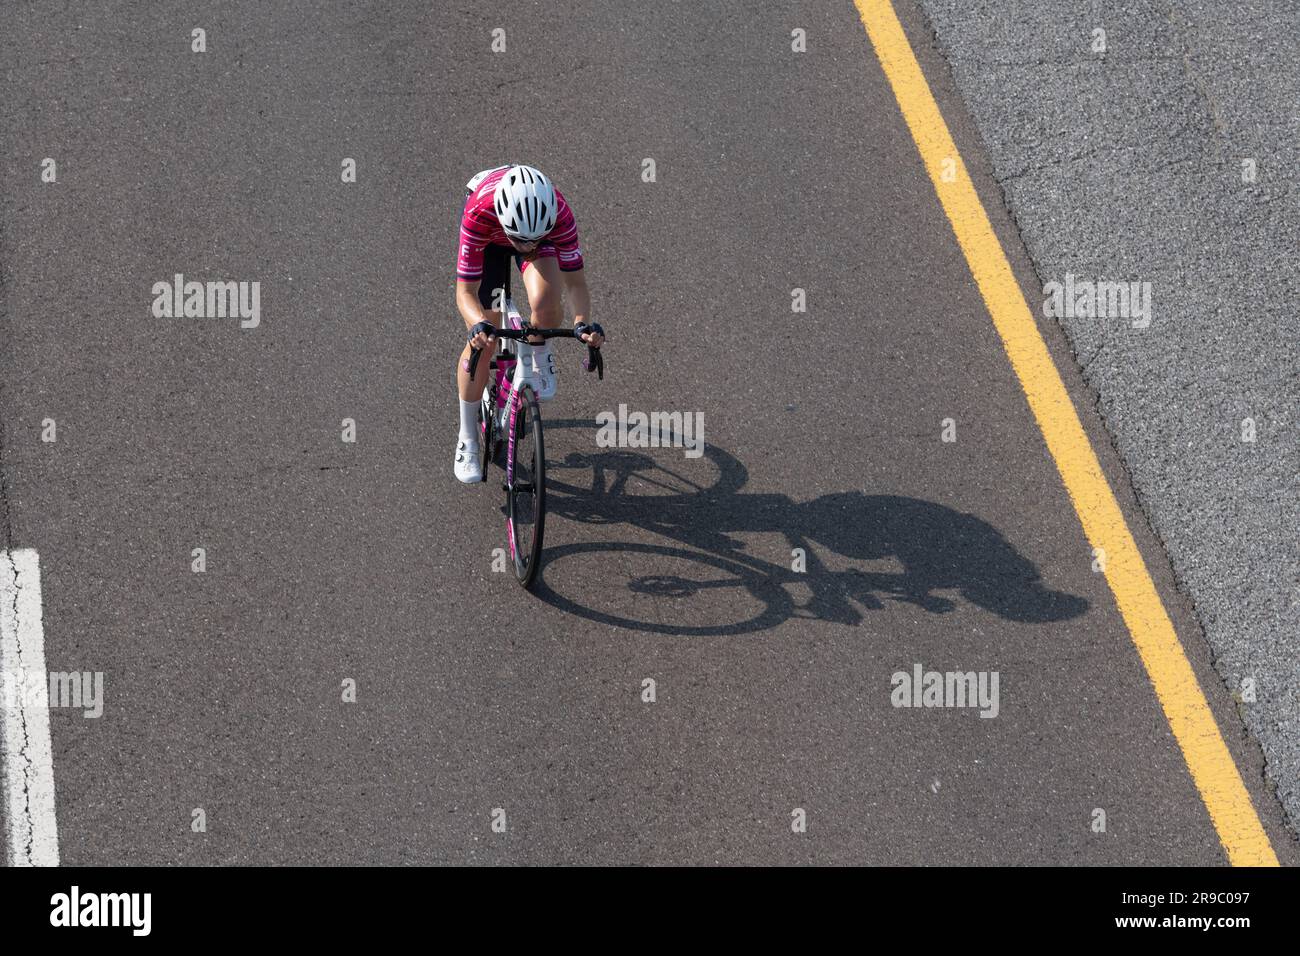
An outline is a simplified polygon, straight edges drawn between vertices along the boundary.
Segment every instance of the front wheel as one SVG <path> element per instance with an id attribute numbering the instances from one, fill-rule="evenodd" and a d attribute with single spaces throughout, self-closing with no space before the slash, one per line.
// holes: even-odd
<path id="1" fill-rule="evenodd" d="M 483 483 L 487 481 L 489 466 L 494 457 L 493 445 L 496 441 L 496 432 L 493 426 L 493 419 L 495 412 L 495 406 L 490 396 L 491 383 L 488 384 L 480 403 L 480 434 L 479 451 L 482 479 Z"/>
<path id="2" fill-rule="evenodd" d="M 545 512 L 545 464 L 542 423 L 536 398 L 532 388 L 524 387 L 515 396 L 507 431 L 508 435 L 506 482 L 509 543 L 517 577 L 522 586 L 529 589 L 536 578 L 542 549 Z"/>

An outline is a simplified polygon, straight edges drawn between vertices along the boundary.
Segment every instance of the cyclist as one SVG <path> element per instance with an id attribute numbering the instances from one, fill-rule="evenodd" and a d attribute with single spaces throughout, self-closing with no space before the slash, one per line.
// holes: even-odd
<path id="1" fill-rule="evenodd" d="M 460 226 L 456 302 L 467 329 L 482 321 L 501 327 L 504 303 L 510 294 L 510 257 L 521 272 L 530 307 L 532 324 L 544 328 L 557 328 L 563 320 L 563 294 L 567 293 L 576 323 L 590 323 L 590 302 L 575 219 L 564 197 L 540 171 L 527 165 L 509 165 L 479 172 L 466 184 L 467 196 Z M 497 338 L 480 332 L 463 349 L 457 367 L 460 421 L 454 469 L 459 481 L 470 484 L 483 480 L 479 459 L 479 405 Z M 550 399 L 555 393 L 554 359 L 547 343 L 532 346 L 520 341 L 518 362 L 540 399 Z M 471 347 L 484 349 L 472 381 L 467 373 Z M 582 335 L 582 341 L 599 348 L 604 336 L 596 332 Z"/>

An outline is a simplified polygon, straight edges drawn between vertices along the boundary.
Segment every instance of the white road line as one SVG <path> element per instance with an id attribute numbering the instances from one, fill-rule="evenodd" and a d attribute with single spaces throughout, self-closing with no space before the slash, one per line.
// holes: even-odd
<path id="1" fill-rule="evenodd" d="M 3 735 L 3 775 L 4 821 L 7 832 L 8 861 L 11 866 L 57 866 L 59 862 L 47 691 L 48 681 L 44 652 L 39 562 L 37 552 L 31 548 L 0 553 L 0 731 Z"/>

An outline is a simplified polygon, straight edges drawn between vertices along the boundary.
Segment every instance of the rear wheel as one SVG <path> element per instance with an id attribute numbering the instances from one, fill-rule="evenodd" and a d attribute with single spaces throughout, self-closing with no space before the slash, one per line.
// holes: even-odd
<path id="1" fill-rule="evenodd" d="M 531 388 L 525 387 L 517 393 L 515 410 L 507 426 L 506 486 L 509 542 L 517 578 L 525 588 L 530 587 L 536 578 L 542 548 L 545 512 L 545 460 L 541 419 L 535 394 Z"/>

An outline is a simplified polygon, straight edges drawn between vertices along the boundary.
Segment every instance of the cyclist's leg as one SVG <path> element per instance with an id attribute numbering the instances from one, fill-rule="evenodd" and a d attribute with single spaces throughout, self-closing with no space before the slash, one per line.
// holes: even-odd
<path id="1" fill-rule="evenodd" d="M 457 363 L 457 383 L 459 398 L 459 428 L 454 465 L 456 477 L 463 483 L 476 483 L 482 480 L 483 474 L 479 450 L 481 446 L 479 433 L 480 423 L 479 405 L 485 388 L 491 376 L 491 360 L 496 350 L 495 343 L 483 348 L 473 381 L 469 376 L 467 368 L 471 349 L 466 344 Z M 510 264 L 507 250 L 489 245 L 485 251 L 483 272 L 478 291 L 479 302 L 487 314 L 488 319 L 499 327 L 501 323 L 501 311 L 493 306 L 502 305 L 509 296 L 509 272 Z"/>
<path id="2" fill-rule="evenodd" d="M 558 328 L 563 322 L 562 278 L 553 246 L 543 246 L 534 260 L 520 263 L 530 306 L 530 319 L 533 325 L 543 328 Z M 535 384 L 538 397 L 545 400 L 554 397 L 556 382 L 554 360 L 549 343 L 544 342 L 521 351 L 521 360 L 528 359 L 536 379 Z"/>
<path id="3" fill-rule="evenodd" d="M 483 272 L 478 291 L 478 298 L 490 321 L 500 328 L 502 321 L 502 312 L 500 308 L 510 296 L 510 262 L 508 249 L 490 244 L 485 250 Z M 489 379 L 490 360 L 495 353 L 495 343 L 483 350 L 472 381 L 466 369 L 470 357 L 470 346 L 466 344 L 457 362 L 457 379 L 459 396 L 462 401 L 478 402 L 481 397 L 484 388 Z"/>
<path id="4" fill-rule="evenodd" d="M 560 326 L 563 320 L 562 276 L 553 246 L 546 244 L 539 248 L 537 257 L 530 262 L 521 262 L 524 283 L 530 306 L 532 324 L 545 328 L 555 328 Z"/>

